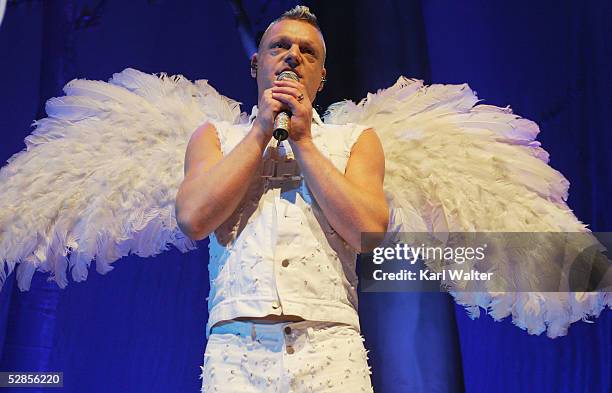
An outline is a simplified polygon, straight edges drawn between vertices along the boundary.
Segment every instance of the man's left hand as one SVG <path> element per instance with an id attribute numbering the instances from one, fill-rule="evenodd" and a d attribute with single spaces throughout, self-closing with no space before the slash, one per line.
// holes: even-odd
<path id="1" fill-rule="evenodd" d="M 272 89 L 272 97 L 285 104 L 292 113 L 291 120 L 291 128 L 289 134 L 289 141 L 295 143 L 307 143 L 311 141 L 312 105 L 310 98 L 306 92 L 305 86 L 295 80 L 283 80 L 281 81 L 274 81 L 274 85 Z"/>

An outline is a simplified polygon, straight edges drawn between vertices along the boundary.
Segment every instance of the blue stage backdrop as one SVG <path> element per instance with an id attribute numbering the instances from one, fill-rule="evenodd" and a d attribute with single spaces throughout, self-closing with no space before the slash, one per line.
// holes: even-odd
<path id="1" fill-rule="evenodd" d="M 401 75 L 422 79 L 427 83 L 468 83 L 488 105 L 511 106 L 515 113 L 538 122 L 541 128 L 540 140 L 551 155 L 551 164 L 571 181 L 569 204 L 579 218 L 596 231 L 612 231 L 612 218 L 605 211 L 612 189 L 610 149 L 612 137 L 608 116 L 612 88 L 611 3 L 607 1 L 515 1 L 511 2 L 455 1 L 320 1 L 306 2 L 319 17 L 328 46 L 328 84 L 317 102 L 319 110 L 340 99 L 361 99 L 367 92 L 390 86 Z M 0 371 L 64 371 L 65 392 L 197 392 L 205 345 L 206 299 L 208 292 L 207 241 L 201 241 L 198 250 L 185 254 L 172 250 L 153 258 L 128 257 L 116 262 L 114 271 L 102 277 L 92 269 L 88 280 L 61 290 L 37 272 L 30 291 L 20 293 L 11 274 L 0 295 Z M 243 102 L 246 112 L 255 104 L 256 86 L 249 74 L 249 61 L 236 26 L 234 13 L 239 1 L 90 0 L 22 1 L 9 1 L 0 33 L 0 157 L 3 161 L 22 149 L 33 119 L 44 116 L 43 103 L 72 78 L 106 79 L 129 66 L 147 72 L 182 74 L 191 79 L 206 79 L 223 94 Z M 488 315 L 472 322 L 447 294 L 359 294 L 362 327 L 370 357 L 376 393 L 439 392 L 612 392 L 612 313 L 608 309 L 594 324 L 582 322 L 572 325 L 567 336 L 553 340 L 529 335 L 506 321 L 494 322 Z M 255 32 L 296 1 L 244 1 L 244 10 Z"/>

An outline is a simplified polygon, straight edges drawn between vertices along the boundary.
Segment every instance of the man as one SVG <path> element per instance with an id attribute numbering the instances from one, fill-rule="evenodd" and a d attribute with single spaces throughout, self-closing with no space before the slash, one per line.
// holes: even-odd
<path id="1" fill-rule="evenodd" d="M 322 123 L 312 105 L 325 80 L 325 44 L 315 16 L 306 7 L 298 6 L 272 22 L 262 37 L 257 53 L 251 58 L 251 72 L 258 84 L 258 102 L 248 124 L 206 123 L 194 132 L 186 149 L 185 176 L 176 198 L 177 217 L 182 230 L 193 239 L 202 239 L 210 235 L 211 252 L 208 339 L 202 371 L 203 391 L 218 392 L 300 391 L 353 392 L 372 391 L 366 354 L 359 331 L 356 288 L 355 257 L 361 249 L 361 232 L 385 232 L 389 218 L 388 207 L 383 191 L 384 156 L 381 144 L 375 132 L 360 125 L 327 126 Z M 292 113 L 289 139 L 277 148 L 272 138 L 274 118 L 284 109 Z M 276 80 L 280 73 L 289 70 L 295 72 L 300 80 Z"/>

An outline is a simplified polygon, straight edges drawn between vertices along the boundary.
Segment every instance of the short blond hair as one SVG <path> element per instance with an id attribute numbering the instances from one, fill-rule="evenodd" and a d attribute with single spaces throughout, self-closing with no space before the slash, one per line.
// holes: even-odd
<path id="1" fill-rule="evenodd" d="M 321 31 L 316 17 L 310 10 L 308 6 L 298 5 L 293 8 L 285 12 L 278 18 L 271 23 L 270 26 L 275 23 L 282 20 L 287 19 L 304 21 L 312 25 Z"/>
<path id="2" fill-rule="evenodd" d="M 319 32 L 323 38 L 323 35 L 317 19 L 316 15 L 310 11 L 309 7 L 301 5 L 298 5 L 293 8 L 285 12 L 280 16 L 276 19 L 271 22 L 266 29 L 261 35 L 258 40 L 257 45 L 259 47 L 263 38 L 268 30 L 276 23 L 285 20 L 296 20 L 305 22 L 315 27 Z M 323 59 L 327 58 L 326 57 L 326 47 L 324 39 L 322 39 L 324 54 Z"/>

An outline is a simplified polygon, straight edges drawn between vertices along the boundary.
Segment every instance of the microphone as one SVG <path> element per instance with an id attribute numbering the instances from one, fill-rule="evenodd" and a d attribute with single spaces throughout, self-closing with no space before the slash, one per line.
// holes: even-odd
<path id="1" fill-rule="evenodd" d="M 279 143 L 287 139 L 289 135 L 290 123 L 291 112 L 287 111 L 281 111 L 275 118 L 273 128 L 273 136 Z M 291 71 L 282 71 L 277 77 L 278 81 L 289 79 L 296 81 L 299 81 L 299 78 L 295 72 Z"/>

